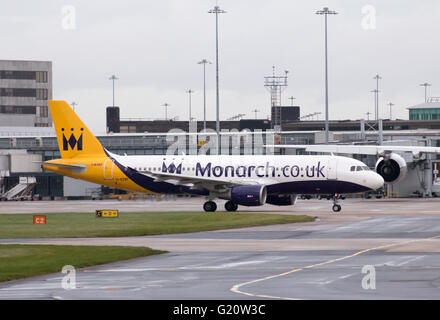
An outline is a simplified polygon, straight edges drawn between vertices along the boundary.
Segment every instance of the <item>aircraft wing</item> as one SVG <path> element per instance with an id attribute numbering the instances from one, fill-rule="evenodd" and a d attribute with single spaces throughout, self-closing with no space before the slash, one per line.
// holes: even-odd
<path id="1" fill-rule="evenodd" d="M 440 147 L 428 147 L 406 146 L 380 145 L 381 146 L 367 145 L 271 145 L 267 147 L 283 148 L 300 149 L 304 150 L 308 152 L 324 152 L 331 153 L 354 154 L 375 155 L 379 156 L 390 153 L 395 152 L 411 152 L 415 156 L 416 156 L 422 153 L 440 154 Z"/>
<path id="2" fill-rule="evenodd" d="M 239 185 L 250 185 L 265 184 L 272 181 L 262 181 L 251 179 L 247 179 L 239 178 L 241 179 L 233 178 L 229 179 L 225 178 L 216 178 L 196 177 L 187 175 L 170 173 L 154 172 L 146 170 L 147 171 L 139 171 L 140 173 L 152 178 L 154 178 L 155 182 L 165 182 L 170 183 L 176 185 L 180 185 L 189 187 L 193 189 L 206 189 L 210 191 L 217 192 L 224 192 L 228 191 L 231 187 Z"/>

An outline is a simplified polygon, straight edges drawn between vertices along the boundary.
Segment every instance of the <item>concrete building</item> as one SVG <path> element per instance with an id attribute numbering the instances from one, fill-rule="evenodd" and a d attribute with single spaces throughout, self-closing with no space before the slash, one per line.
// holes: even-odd
<path id="1" fill-rule="evenodd" d="M 52 126 L 52 121 L 48 105 L 48 100 L 52 99 L 52 62 L 48 61 L 30 61 L 8 60 L 0 60 L 0 126 L 40 127 L 48 127 Z"/>

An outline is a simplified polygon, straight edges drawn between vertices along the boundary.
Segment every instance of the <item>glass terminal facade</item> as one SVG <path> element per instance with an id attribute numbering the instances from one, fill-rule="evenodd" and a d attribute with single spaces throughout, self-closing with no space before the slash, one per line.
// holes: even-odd
<path id="1" fill-rule="evenodd" d="M 440 108 L 420 108 L 416 109 L 410 109 L 409 112 L 409 120 L 440 120 Z"/>

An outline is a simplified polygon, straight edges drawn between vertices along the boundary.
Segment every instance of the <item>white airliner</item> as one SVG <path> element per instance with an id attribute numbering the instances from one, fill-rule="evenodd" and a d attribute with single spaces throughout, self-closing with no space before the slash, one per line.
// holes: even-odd
<path id="1" fill-rule="evenodd" d="M 120 156 L 106 150 L 65 101 L 49 101 L 61 155 L 61 159 L 47 161 L 43 163 L 43 168 L 64 175 L 116 188 L 143 192 L 164 193 L 185 193 L 205 196 L 208 200 L 203 204 L 204 211 L 213 212 L 218 208 L 213 200 L 218 198 L 228 200 L 225 205 L 226 211 L 236 211 L 239 205 L 246 206 L 260 206 L 266 204 L 282 206 L 295 204 L 297 194 L 316 194 L 333 195 L 333 211 L 341 211 L 338 199 L 340 194 L 363 192 L 380 188 L 384 183 L 382 176 L 371 170 L 362 162 L 351 158 L 338 156 L 299 155 L 283 156 L 260 155 L 250 156 L 230 156 L 226 155 L 206 156 L 185 155 L 177 156 Z"/>
<path id="2" fill-rule="evenodd" d="M 378 159 L 375 166 L 375 172 L 382 176 L 386 184 L 394 184 L 402 180 L 407 175 L 407 165 L 405 159 L 397 153 L 410 153 L 417 159 L 423 154 L 440 154 L 440 147 L 408 146 L 380 145 L 273 145 L 268 147 L 303 150 L 309 152 L 340 154 L 350 154 L 375 155 Z"/>

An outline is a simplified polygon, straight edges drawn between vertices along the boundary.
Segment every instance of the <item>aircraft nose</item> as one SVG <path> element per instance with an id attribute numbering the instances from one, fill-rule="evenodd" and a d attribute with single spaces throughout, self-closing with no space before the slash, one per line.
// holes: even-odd
<path id="1" fill-rule="evenodd" d="M 374 172 L 373 171 L 374 175 L 368 180 L 370 180 L 369 187 L 373 190 L 375 190 L 382 187 L 384 184 L 384 180 L 382 176 Z"/>

